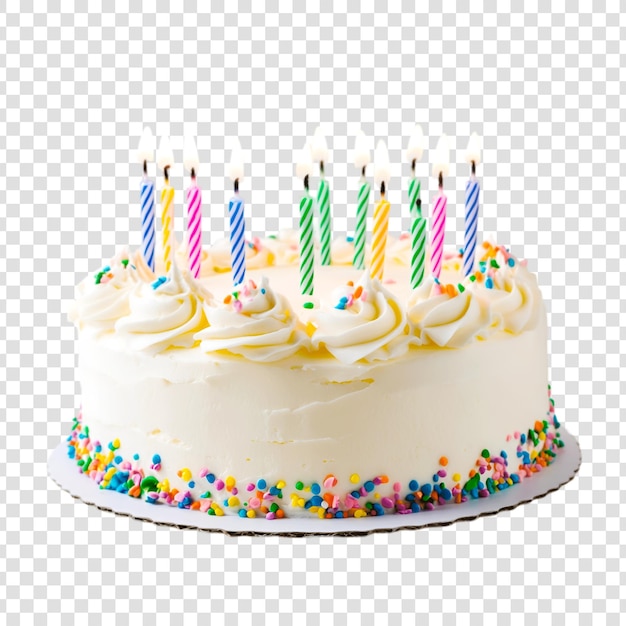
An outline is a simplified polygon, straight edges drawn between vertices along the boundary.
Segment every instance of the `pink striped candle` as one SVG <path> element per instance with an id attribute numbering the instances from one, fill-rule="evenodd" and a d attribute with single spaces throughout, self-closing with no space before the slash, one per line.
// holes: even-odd
<path id="1" fill-rule="evenodd" d="M 446 216 L 447 198 L 443 192 L 443 187 L 442 176 L 440 176 L 439 185 L 439 196 L 434 200 L 431 248 L 431 270 L 433 277 L 440 278 L 443 252 L 443 247 L 445 236 L 445 228 Z"/>
<path id="2" fill-rule="evenodd" d="M 438 178 L 439 188 L 439 194 L 434 200 L 434 205 L 432 217 L 431 262 L 431 272 L 434 277 L 438 279 L 441 273 L 445 233 L 447 198 L 443 191 L 443 177 L 448 174 L 449 162 L 449 149 L 446 135 L 442 135 L 437 145 L 433 161 L 433 175 Z"/>
<path id="3" fill-rule="evenodd" d="M 190 272 L 194 278 L 198 278 L 200 274 L 202 250 L 202 193 L 196 182 L 196 175 L 199 164 L 199 158 L 195 143 L 192 137 L 187 137 L 185 140 L 184 167 L 190 172 L 191 180 L 191 186 L 187 191 L 188 213 L 188 248 L 189 268 Z"/>

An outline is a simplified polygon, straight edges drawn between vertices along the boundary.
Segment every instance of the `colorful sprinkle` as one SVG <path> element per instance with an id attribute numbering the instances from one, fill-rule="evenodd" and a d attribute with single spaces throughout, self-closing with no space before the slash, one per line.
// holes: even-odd
<path id="1" fill-rule="evenodd" d="M 439 468 L 432 476 L 432 482 L 420 485 L 417 480 L 411 480 L 403 496 L 401 482 L 389 483 L 389 477 L 383 474 L 361 482 L 361 477 L 355 473 L 348 478 L 353 490 L 346 493 L 338 477 L 328 473 L 323 480 L 309 484 L 299 480 L 291 485 L 284 480 L 279 480 L 269 488 L 265 479 L 247 483 L 245 489 L 237 489 L 235 476 L 229 476 L 222 480 L 203 467 L 197 475 L 215 486 L 215 497 L 208 490 L 197 496 L 190 491 L 198 487 L 189 468 L 182 468 L 177 473 L 181 480 L 176 487 L 166 478 L 145 474 L 139 463 L 139 456 L 136 452 L 125 459 L 118 439 L 111 441 L 106 447 L 90 439 L 88 427 L 82 423 L 82 414 L 74 420 L 68 442 L 68 457 L 74 461 L 79 471 L 93 480 L 103 489 L 113 490 L 155 505 L 159 503 L 184 509 L 197 510 L 212 516 L 223 516 L 226 510 L 243 518 L 281 519 L 285 517 L 285 503 L 303 510 L 320 519 L 378 516 L 391 513 L 406 514 L 430 510 L 448 503 L 461 503 L 471 499 L 483 498 L 516 485 L 551 464 L 563 443 L 558 434 L 558 423 L 551 398 L 545 420 L 536 420 L 526 433 L 515 432 L 512 438 L 518 443 L 516 455 L 503 450 L 493 455 L 484 448 L 477 457 L 475 466 L 469 470 L 465 483 L 461 482 L 462 474 L 455 471 L 451 476 L 452 484 L 445 484 L 449 459 L 444 456 L 439 458 Z M 153 454 L 151 469 L 160 471 L 162 460 L 160 454 Z M 332 493 L 339 486 L 339 493 Z"/>

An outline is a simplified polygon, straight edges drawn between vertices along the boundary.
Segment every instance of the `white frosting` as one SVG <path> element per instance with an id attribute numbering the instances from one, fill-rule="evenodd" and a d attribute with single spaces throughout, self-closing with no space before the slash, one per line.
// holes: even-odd
<path id="1" fill-rule="evenodd" d="M 93 276 L 88 276 L 76 288 L 76 298 L 69 309 L 69 317 L 81 331 L 97 334 L 113 330 L 116 321 L 129 313 L 129 296 L 131 292 L 137 285 L 140 279 L 136 270 L 130 262 L 125 266 L 121 261 L 128 258 L 128 254 L 123 250 L 100 272 Z M 99 280 L 95 277 L 100 275 Z"/>
<path id="2" fill-rule="evenodd" d="M 285 266 L 288 265 L 297 265 L 299 262 L 299 232 L 296 230 L 283 230 L 272 237 L 268 237 L 262 240 L 262 246 L 271 252 L 274 258 L 275 265 Z"/>
<path id="3" fill-rule="evenodd" d="M 316 267 L 316 296 L 313 309 L 304 309 L 298 286 L 297 260 L 289 266 L 273 265 L 248 273 L 258 286 L 249 288 L 239 311 L 207 294 L 232 292 L 232 278 L 227 272 L 213 274 L 199 283 L 175 269 L 170 281 L 155 289 L 128 276 L 127 294 L 117 303 L 130 309 L 117 323 L 118 332 L 89 333 L 86 321 L 79 325 L 80 374 L 84 420 L 94 441 L 121 440 L 120 453 L 127 459 L 137 452 L 145 469 L 156 452 L 163 458 L 162 468 L 148 472 L 200 500 L 209 483 L 198 478 L 202 467 L 222 478 L 235 477 L 242 502 L 247 498 L 244 486 L 263 477 L 269 486 L 283 480 L 288 484 L 280 504 L 288 516 L 310 516 L 312 512 L 290 505 L 290 494 L 298 480 L 310 485 L 333 473 L 339 483 L 323 490 L 340 497 L 385 472 L 390 483 L 380 485 L 381 495 L 393 497 L 393 482 L 401 483 L 401 494 L 407 493 L 409 481 L 430 482 L 442 455 L 448 457 L 448 477 L 459 471 L 464 482 L 484 447 L 496 454 L 506 450 L 512 468 L 517 468 L 515 431 L 524 432 L 546 412 L 547 346 L 545 313 L 535 279 L 521 263 L 508 267 L 504 251 L 494 257 L 500 267 L 488 269 L 495 286 L 489 290 L 483 282 L 461 281 L 458 256 L 452 255 L 443 263 L 442 284 L 466 284 L 466 291 L 456 296 L 431 294 L 432 281 L 410 294 L 408 268 L 403 262 L 388 262 L 383 286 L 350 266 Z M 188 467 L 195 480 L 195 488 L 177 472 Z M 89 286 L 89 297 L 114 285 Z M 360 286 L 367 295 L 347 304 Z M 345 310 L 333 308 L 343 296 L 347 298 Z M 310 340 L 299 321 L 309 319 Z M 225 514 L 237 514 L 239 507 L 223 507 Z M 359 474 L 359 484 L 351 483 L 352 474 Z"/>
<path id="4" fill-rule="evenodd" d="M 126 342 L 130 350 L 142 350 L 154 354 L 169 348 L 190 348 L 195 344 L 194 335 L 208 325 L 203 310 L 203 302 L 211 299 L 210 293 L 206 291 L 186 272 L 180 272 L 173 262 L 171 274 L 165 282 L 157 286 L 147 283 L 139 284 L 130 296 L 129 303 L 130 311 L 128 315 L 119 319 L 115 325 L 117 335 Z"/>
<path id="5" fill-rule="evenodd" d="M 348 287 L 335 293 L 336 301 L 320 309 L 312 318 L 312 323 L 316 328 L 312 338 L 312 343 L 315 348 L 323 346 L 342 363 L 350 364 L 361 360 L 370 361 L 385 360 L 403 354 L 408 349 L 407 320 L 403 308 L 395 297 L 376 280 L 372 280 L 366 271 L 356 287 Z M 340 298 L 348 300 L 345 308 L 336 308 Z M 355 298 L 360 289 L 361 295 Z"/>
<path id="6" fill-rule="evenodd" d="M 222 239 L 217 242 L 210 248 L 205 262 L 213 272 L 221 273 L 232 271 L 232 259 L 230 242 L 226 239 Z M 254 238 L 252 242 L 247 241 L 245 245 L 246 265 L 247 270 L 259 269 L 267 267 L 273 264 L 274 257 L 270 249 L 264 245 L 260 239 Z"/>
<path id="7" fill-rule="evenodd" d="M 503 252 L 499 251 L 495 257 L 499 268 L 486 272 L 482 281 L 473 282 L 468 279 L 463 280 L 464 292 L 455 289 L 455 295 L 450 295 L 434 284 L 433 279 L 429 279 L 411 294 L 408 305 L 408 316 L 418 345 L 435 345 L 440 347 L 459 348 L 475 340 L 484 340 L 497 331 L 518 334 L 536 327 L 543 310 L 543 301 L 535 277 L 517 260 L 513 267 L 509 266 Z M 487 288 L 487 279 L 491 273 L 492 288 Z"/>
<path id="8" fill-rule="evenodd" d="M 298 321 L 284 296 L 275 294 L 269 286 L 267 278 L 263 277 L 259 285 L 247 285 L 238 292 L 238 298 L 228 297 L 228 303 L 216 306 L 205 304 L 205 313 L 210 325 L 195 336 L 201 341 L 201 348 L 207 352 L 222 351 L 243 356 L 252 361 L 270 362 L 290 357 L 304 347 L 308 347 L 309 339 L 302 326 Z"/>

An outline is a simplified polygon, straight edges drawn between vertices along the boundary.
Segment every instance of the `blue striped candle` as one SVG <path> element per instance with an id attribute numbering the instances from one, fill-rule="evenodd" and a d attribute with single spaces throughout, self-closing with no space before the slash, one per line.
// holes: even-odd
<path id="1" fill-rule="evenodd" d="M 142 181 L 140 194 L 141 206 L 141 225 L 142 247 L 142 254 L 147 265 L 153 272 L 155 268 L 155 240 L 156 236 L 155 229 L 155 184 L 145 175 Z"/>
<path id="2" fill-rule="evenodd" d="M 477 227 L 479 208 L 479 185 L 473 172 L 471 177 L 468 181 L 466 186 L 465 201 L 465 229 L 463 259 L 463 275 L 467 276 L 474 271 L 474 267 L 477 236 Z"/>
<path id="3" fill-rule="evenodd" d="M 237 191 L 229 203 L 230 230 L 231 258 L 233 277 L 233 283 L 235 286 L 244 282 L 246 271 L 245 244 L 245 230 L 244 203 Z"/>

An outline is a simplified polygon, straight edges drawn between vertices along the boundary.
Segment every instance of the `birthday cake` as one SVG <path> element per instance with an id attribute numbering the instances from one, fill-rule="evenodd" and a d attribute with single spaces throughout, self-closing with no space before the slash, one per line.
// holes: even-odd
<path id="1" fill-rule="evenodd" d="M 535 275 L 505 247 L 488 240 L 477 247 L 475 270 L 464 272 L 464 251 L 443 251 L 437 278 L 427 255 L 420 285 L 413 288 L 412 236 L 407 233 L 396 240 L 386 237 L 381 277 L 354 265 L 355 243 L 351 238 L 337 238 L 330 244 L 330 265 L 314 265 L 314 293 L 302 293 L 301 237 L 294 231 L 245 242 L 245 280 L 233 288 L 232 241 L 198 250 L 199 265 L 192 276 L 187 260 L 195 256 L 185 245 L 170 245 L 169 269 L 162 251 L 157 250 L 154 269 L 146 261 L 145 251 L 123 252 L 79 284 L 70 315 L 77 328 L 82 406 L 67 441 L 69 458 L 99 487 L 156 504 L 195 510 L 211 515 L 275 519 L 300 516 L 339 518 L 415 513 L 495 495 L 549 467 L 562 445 L 549 392 L 546 313 Z M 375 250 L 367 246 L 363 255 L 369 266 Z"/>

